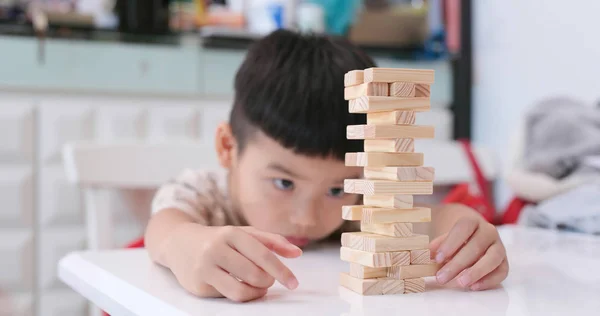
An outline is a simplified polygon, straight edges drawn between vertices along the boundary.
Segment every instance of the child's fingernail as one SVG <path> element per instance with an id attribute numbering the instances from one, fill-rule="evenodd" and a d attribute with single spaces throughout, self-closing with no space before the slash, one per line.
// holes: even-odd
<path id="1" fill-rule="evenodd" d="M 445 258 L 443 252 L 439 251 L 441 252 L 437 252 L 435 259 L 435 260 L 437 263 L 441 263 L 443 262 Z"/>
<path id="2" fill-rule="evenodd" d="M 287 283 L 287 287 L 291 290 L 295 289 L 297 288 L 299 284 L 296 278 L 291 278 Z"/>
<path id="3" fill-rule="evenodd" d="M 477 283 L 473 284 L 470 288 L 471 290 L 476 291 L 480 290 L 481 289 L 481 285 L 480 283 Z"/>
<path id="4" fill-rule="evenodd" d="M 439 271 L 438 271 L 436 275 L 437 281 L 442 284 L 447 282 L 448 275 L 448 271 L 447 269 L 443 269 Z"/>
<path id="5" fill-rule="evenodd" d="M 301 250 L 301 248 L 299 248 L 299 247 L 295 245 L 290 243 L 290 244 L 287 245 L 287 247 L 288 249 L 296 251 Z"/>
<path id="6" fill-rule="evenodd" d="M 465 287 L 470 284 L 471 280 L 471 278 L 468 272 L 464 272 L 459 278 L 458 280 L 461 285 L 461 286 Z"/>

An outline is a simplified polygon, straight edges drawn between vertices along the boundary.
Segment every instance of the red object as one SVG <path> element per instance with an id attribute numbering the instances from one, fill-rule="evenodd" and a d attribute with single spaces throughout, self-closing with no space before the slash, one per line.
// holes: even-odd
<path id="1" fill-rule="evenodd" d="M 483 173 L 477 160 L 472 151 L 471 143 L 467 140 L 459 140 L 466 154 L 475 177 L 475 182 L 477 186 L 476 193 L 471 187 L 470 183 L 463 183 L 454 187 L 450 193 L 446 196 L 442 202 L 445 204 L 450 203 L 459 203 L 471 207 L 481 214 L 488 222 L 493 223 L 495 217 L 496 211 L 490 195 L 490 188 L 488 182 Z"/>
<path id="2" fill-rule="evenodd" d="M 502 220 L 502 224 L 515 224 L 517 221 L 522 211 L 525 206 L 532 203 L 522 199 L 516 196 L 509 204 L 503 215 Z"/>

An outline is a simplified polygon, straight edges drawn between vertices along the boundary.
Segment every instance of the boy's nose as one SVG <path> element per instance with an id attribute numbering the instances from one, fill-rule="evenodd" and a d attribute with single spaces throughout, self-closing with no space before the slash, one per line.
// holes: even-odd
<path id="1" fill-rule="evenodd" d="M 303 228 L 313 227 L 317 225 L 318 219 L 318 211 L 319 207 L 318 205 L 318 201 L 310 202 L 306 203 L 295 209 L 291 219 L 293 224 Z"/>

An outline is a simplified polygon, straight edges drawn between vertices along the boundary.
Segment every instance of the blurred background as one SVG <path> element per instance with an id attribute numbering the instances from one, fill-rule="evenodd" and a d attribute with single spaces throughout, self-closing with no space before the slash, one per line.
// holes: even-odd
<path id="1" fill-rule="evenodd" d="M 600 2 L 589 0 L 570 2 L 554 0 L 388 0 L 221 0 L 0 0 L 0 315 L 87 315 L 87 302 L 57 279 L 57 262 L 69 252 L 89 247 L 85 210 L 89 205 L 79 185 L 69 180 L 62 151 L 66 143 L 81 142 L 96 144 L 197 144 L 208 148 L 197 168 L 217 167 L 211 150 L 215 126 L 229 115 L 233 90 L 233 78 L 249 44 L 277 28 L 345 36 L 366 50 L 381 67 L 435 69 L 436 82 L 432 87 L 432 111 L 418 115 L 417 123 L 436 126 L 434 151 L 446 146 L 459 155 L 441 155 L 437 161 L 458 168 L 454 183 L 443 183 L 442 197 L 464 181 L 473 196 L 490 200 L 478 211 L 492 213 L 494 223 L 515 223 L 591 233 L 600 233 L 600 191 L 597 186 L 600 172 L 600 117 L 598 105 L 600 44 L 596 43 Z M 153 189 L 112 191 L 105 205 L 113 218 L 112 247 L 122 247 L 141 235 L 147 219 Z M 472 141 L 488 187 L 474 186 L 477 173 L 457 141 Z"/>

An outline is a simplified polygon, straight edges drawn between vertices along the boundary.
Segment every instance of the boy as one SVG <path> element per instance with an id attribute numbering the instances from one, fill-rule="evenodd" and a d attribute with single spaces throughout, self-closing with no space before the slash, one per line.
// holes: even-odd
<path id="1" fill-rule="evenodd" d="M 184 288 L 195 295 L 203 297 L 226 297 L 235 301 L 246 301 L 262 297 L 276 280 L 291 290 L 299 286 L 296 277 L 275 255 L 291 258 L 301 256 L 301 247 L 340 232 L 357 229 L 341 219 L 341 206 L 359 204 L 359 196 L 344 193 L 343 180 L 361 177 L 361 168 L 344 166 L 345 152 L 362 152 L 362 141 L 346 141 L 346 125 L 365 124 L 365 116 L 349 114 L 344 95 L 343 77 L 347 71 L 375 67 L 371 59 L 346 41 L 318 36 L 303 36 L 287 31 L 276 31 L 254 45 L 249 51 L 235 78 L 235 99 L 229 122 L 221 124 L 216 131 L 216 150 L 220 164 L 227 170 L 226 185 L 220 184 L 217 175 L 188 170 L 159 190 L 153 202 L 153 214 L 146 232 L 146 246 L 152 259 L 171 270 Z M 495 228 L 470 209 L 459 205 L 448 205 L 434 209 L 431 235 L 437 238 L 430 243 L 437 262 L 445 263 L 436 278 L 442 284 L 458 277 L 459 284 L 474 291 L 497 286 L 507 275 L 508 267 L 505 251 Z"/>

